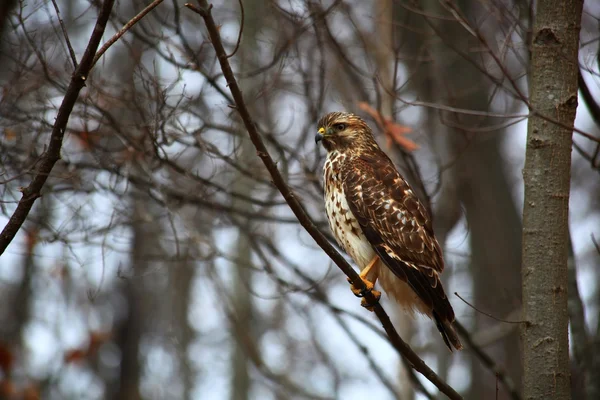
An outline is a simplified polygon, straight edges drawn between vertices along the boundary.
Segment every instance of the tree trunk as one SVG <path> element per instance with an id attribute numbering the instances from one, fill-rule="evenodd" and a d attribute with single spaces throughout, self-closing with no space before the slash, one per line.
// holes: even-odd
<path id="1" fill-rule="evenodd" d="M 522 263 L 524 318 L 528 323 L 522 325 L 524 372 L 524 399 L 571 399 L 570 384 L 567 298 L 568 272 L 568 206 L 570 187 L 570 174 L 572 129 L 558 125 L 573 126 L 577 105 L 578 43 L 583 2 L 579 0 L 563 1 L 537 2 L 535 20 L 531 43 L 530 106 L 533 116 L 529 119 L 526 156 L 524 175 L 525 195 L 523 213 L 523 250 Z M 538 115 L 554 119 L 559 123 L 549 122 Z"/>

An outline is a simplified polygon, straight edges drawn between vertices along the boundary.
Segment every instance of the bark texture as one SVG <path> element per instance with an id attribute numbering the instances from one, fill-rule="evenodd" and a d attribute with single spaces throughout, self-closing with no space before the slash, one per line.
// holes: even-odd
<path id="1" fill-rule="evenodd" d="M 530 81 L 530 106 L 533 116 L 529 119 L 525 168 L 524 172 L 525 196 L 523 214 L 523 255 L 522 262 L 524 317 L 527 322 L 522 327 L 524 371 L 524 399 L 570 399 L 570 383 L 567 300 L 568 272 L 568 204 L 569 200 L 572 130 L 563 126 L 573 126 L 577 105 L 578 44 L 583 1 L 578 0 L 570 1 L 553 0 L 537 3 L 536 18 L 532 34 Z"/>

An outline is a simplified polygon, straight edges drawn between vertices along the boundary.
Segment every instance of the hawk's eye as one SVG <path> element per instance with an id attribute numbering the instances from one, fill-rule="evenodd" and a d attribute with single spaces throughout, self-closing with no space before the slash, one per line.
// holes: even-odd
<path id="1" fill-rule="evenodd" d="M 338 124 L 334 124 L 333 127 L 338 131 L 342 131 L 346 128 L 346 124 L 342 123 L 336 123 Z"/>

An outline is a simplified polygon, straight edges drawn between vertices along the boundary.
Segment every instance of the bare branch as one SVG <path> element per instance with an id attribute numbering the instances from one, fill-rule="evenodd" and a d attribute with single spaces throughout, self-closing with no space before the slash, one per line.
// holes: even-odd
<path id="1" fill-rule="evenodd" d="M 77 69 L 77 62 L 76 58 L 75 53 L 72 46 L 62 19 L 60 13 L 56 0 L 52 0 L 52 3 L 56 12 L 66 43 L 71 59 L 73 63 L 74 69 Z"/>
<path id="2" fill-rule="evenodd" d="M 244 27 L 245 14 L 244 13 L 243 1 L 239 0 L 240 12 L 241 13 L 240 20 L 240 28 L 237 39 L 236 44 L 234 49 L 230 55 L 228 55 L 228 58 L 230 58 L 237 53 L 238 50 L 240 45 Z"/>
<path id="3" fill-rule="evenodd" d="M 516 324 L 525 323 L 528 322 L 523 320 L 517 321 L 510 321 L 501 319 L 479 309 L 472 304 L 467 301 L 456 292 L 454 292 L 455 295 L 466 304 L 477 312 L 495 320 L 503 323 Z"/>
<path id="4" fill-rule="evenodd" d="M 84 86 L 89 73 L 93 65 L 94 56 L 106 27 L 114 2 L 114 0 L 105 0 L 102 6 L 86 49 L 79 65 L 73 75 L 58 112 L 52 131 L 49 144 L 39 163 L 34 177 L 29 186 L 22 190 L 22 197 L 16 209 L 0 235 L 0 255 L 4 252 L 15 236 L 27 217 L 36 199 L 41 196 L 41 190 L 54 166 L 59 159 L 65 131 L 70 115 L 77 100 L 79 93 Z"/>
<path id="5" fill-rule="evenodd" d="M 241 117 L 259 156 L 272 177 L 274 183 L 281 193 L 300 223 L 315 241 L 336 264 L 350 279 L 354 286 L 360 289 L 366 289 L 364 283 L 356 272 L 325 238 L 314 224 L 282 177 L 268 151 L 247 108 L 241 92 L 228 61 L 226 53 L 221 40 L 219 30 L 212 16 L 211 11 L 212 6 L 205 1 L 200 1 L 200 8 L 186 2 L 187 7 L 200 15 L 204 20 L 224 75 L 235 102 L 235 106 Z M 372 293 L 367 292 L 365 296 L 370 303 L 375 304 L 375 312 L 394 346 L 403 356 L 407 358 L 414 368 L 434 384 L 437 388 L 451 399 L 463 399 L 460 395 L 428 367 L 423 361 L 398 334 L 382 306 L 376 302 Z"/>
<path id="6" fill-rule="evenodd" d="M 146 7 L 124 25 L 122 29 L 118 32 L 99 49 L 93 61 L 92 66 L 96 64 L 97 62 L 108 49 L 110 47 L 122 36 L 129 30 L 146 15 L 161 3 L 164 1 L 162 0 L 155 0 Z"/>

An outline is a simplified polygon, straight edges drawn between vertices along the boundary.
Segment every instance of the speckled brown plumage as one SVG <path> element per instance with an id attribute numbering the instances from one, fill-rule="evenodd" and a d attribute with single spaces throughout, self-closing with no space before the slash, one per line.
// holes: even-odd
<path id="1" fill-rule="evenodd" d="M 377 145 L 367 124 L 359 117 L 352 113 L 329 113 L 318 122 L 319 132 L 317 139 L 322 141 L 328 153 L 324 168 L 325 201 L 330 227 L 338 243 L 351 257 L 362 271 L 375 256 L 379 257 L 376 267 L 366 275 L 370 282 L 378 279 L 385 292 L 411 313 L 416 310 L 434 319 L 447 346 L 452 350 L 451 344 L 457 349 L 463 348 L 452 325 L 455 318 L 453 310 L 446 296 L 439 277 L 444 268 L 444 263 L 441 249 L 434 235 L 430 219 L 426 210 L 387 156 Z"/>

